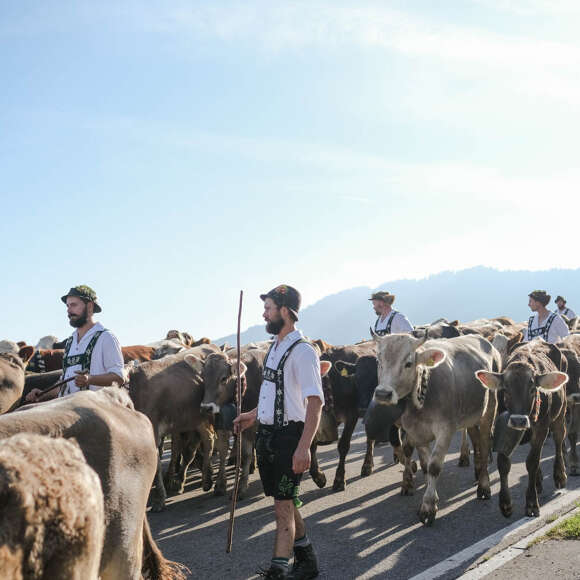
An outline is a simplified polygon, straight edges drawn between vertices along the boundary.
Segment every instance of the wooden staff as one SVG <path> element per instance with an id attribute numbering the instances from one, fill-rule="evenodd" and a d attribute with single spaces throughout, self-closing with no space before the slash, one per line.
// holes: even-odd
<path id="1" fill-rule="evenodd" d="M 236 454 L 235 477 L 230 514 L 227 549 L 226 547 L 226 553 L 231 553 L 233 540 L 233 531 L 237 498 L 239 486 L 241 461 L 242 439 L 242 432 L 238 431 L 236 441 Z M 236 400 L 237 416 L 241 415 L 241 402 L 242 398 L 241 377 L 241 356 L 240 333 L 243 293 L 241 289 L 239 300 L 239 307 L 237 329 L 237 377 Z"/>

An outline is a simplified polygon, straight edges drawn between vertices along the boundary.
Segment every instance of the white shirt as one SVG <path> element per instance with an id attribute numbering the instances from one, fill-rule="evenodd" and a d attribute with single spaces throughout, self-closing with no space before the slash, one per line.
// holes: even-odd
<path id="1" fill-rule="evenodd" d="M 561 316 L 565 316 L 569 319 L 571 320 L 571 319 L 576 317 L 576 315 L 573 310 L 564 306 L 564 307 L 561 311 L 560 309 L 556 307 L 556 312 Z"/>
<path id="2" fill-rule="evenodd" d="M 391 334 L 400 333 L 410 333 L 413 331 L 413 327 L 407 317 L 400 312 L 396 312 L 393 318 L 391 325 Z M 386 330 L 388 322 L 394 311 L 390 311 L 382 321 L 380 317 L 377 320 L 375 331 Z"/>
<path id="3" fill-rule="evenodd" d="M 294 347 L 288 357 L 284 366 L 284 425 L 288 421 L 304 421 L 306 414 L 307 396 L 318 396 L 324 405 L 324 398 L 320 373 L 320 361 L 313 347 L 305 342 Z M 275 383 L 264 379 L 261 386 L 258 407 L 258 419 L 261 424 L 274 425 Z M 302 331 L 296 330 L 286 336 L 270 350 L 268 357 L 264 362 L 264 366 L 276 370 L 283 355 L 294 342 L 303 337 Z"/>
<path id="4" fill-rule="evenodd" d="M 94 375 L 109 373 L 114 373 L 123 378 L 123 372 L 124 362 L 120 344 L 116 336 L 109 331 L 104 329 L 102 323 L 96 323 L 83 337 L 79 343 L 78 338 L 78 330 L 75 330 L 72 335 L 72 344 L 69 352 L 69 356 L 79 355 L 84 353 L 93 335 L 98 331 L 103 331 L 97 340 L 92 353 L 89 374 Z M 77 364 L 67 368 L 63 378 L 66 379 L 75 376 L 75 372 L 82 370 L 81 365 Z M 72 381 L 65 385 L 65 389 L 63 395 L 71 394 L 80 390 Z M 97 390 L 103 387 L 93 385 L 89 385 L 89 390 Z"/>
<path id="5" fill-rule="evenodd" d="M 556 315 L 552 323 L 548 332 L 548 336 L 545 338 L 546 342 L 554 344 L 558 342 L 569 335 L 569 330 L 563 319 L 556 313 Z M 532 331 L 538 328 L 538 312 L 534 313 L 531 327 Z M 548 313 L 546 317 L 542 322 L 542 328 L 546 326 L 547 321 L 552 313 L 548 309 Z M 524 337 L 523 341 L 525 342 L 531 340 L 528 336 L 528 327 L 526 326 L 524 333 Z"/>

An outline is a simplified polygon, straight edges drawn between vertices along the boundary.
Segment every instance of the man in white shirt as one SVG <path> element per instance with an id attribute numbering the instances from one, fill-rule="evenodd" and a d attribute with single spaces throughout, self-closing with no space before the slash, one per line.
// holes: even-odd
<path id="1" fill-rule="evenodd" d="M 529 307 L 534 314 L 529 318 L 527 330 L 525 328 L 523 342 L 530 341 L 538 337 L 552 344 L 557 343 L 569 334 L 569 330 L 566 324 L 559 314 L 550 311 L 546 307 L 549 302 L 551 297 L 543 290 L 535 290 L 529 294 Z"/>
<path id="2" fill-rule="evenodd" d="M 265 494 L 274 498 L 276 525 L 276 536 L 274 552 L 270 568 L 258 573 L 268 579 L 288 578 L 305 580 L 318 576 L 318 566 L 315 553 L 306 532 L 305 525 L 298 509 L 302 502 L 298 499 L 299 485 L 302 475 L 310 466 L 310 447 L 318 428 L 324 399 L 318 355 L 312 346 L 295 327 L 301 300 L 299 292 L 290 286 L 280 285 L 260 297 L 264 302 L 264 316 L 267 331 L 276 336 L 264 362 L 264 378 L 260 391 L 258 407 L 237 417 L 233 424 L 237 433 L 259 421 L 256 449 L 260 474 Z M 294 566 L 289 577 L 289 560 L 294 551 Z"/>
<path id="3" fill-rule="evenodd" d="M 368 299 L 372 302 L 375 313 L 378 317 L 374 326 L 374 331 L 370 332 L 380 336 L 397 333 L 412 333 L 413 327 L 409 321 L 404 315 L 397 311 L 391 308 L 396 296 L 385 291 L 379 291 L 372 294 L 371 298 Z"/>
<path id="4" fill-rule="evenodd" d="M 566 300 L 562 296 L 558 296 L 555 301 L 557 307 L 556 312 L 561 316 L 565 316 L 569 321 L 577 316 L 574 311 L 566 306 Z"/>
<path id="5" fill-rule="evenodd" d="M 66 340 L 63 361 L 63 371 L 62 380 L 71 379 L 58 393 L 56 389 L 43 393 L 38 389 L 33 389 L 27 397 L 27 401 L 47 400 L 58 395 L 62 396 L 82 390 L 94 390 L 117 383 L 123 385 L 123 356 L 119 342 L 115 335 L 93 320 L 93 315 L 102 311 L 94 290 L 83 284 L 70 289 L 61 299 L 66 305 L 69 322 L 77 330 Z"/>

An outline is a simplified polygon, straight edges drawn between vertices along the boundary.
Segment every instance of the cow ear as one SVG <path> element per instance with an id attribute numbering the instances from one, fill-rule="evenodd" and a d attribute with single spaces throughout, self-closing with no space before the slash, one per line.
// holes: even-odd
<path id="1" fill-rule="evenodd" d="M 330 370 L 333 364 L 329 361 L 320 361 L 320 371 L 321 377 L 323 377 L 327 375 Z"/>
<path id="2" fill-rule="evenodd" d="M 339 359 L 334 365 L 335 368 L 341 376 L 346 377 L 354 375 L 355 369 L 355 364 L 346 362 Z"/>
<path id="3" fill-rule="evenodd" d="M 449 322 L 449 325 L 455 327 L 459 326 L 459 320 L 455 320 L 451 322 Z"/>
<path id="4" fill-rule="evenodd" d="M 503 373 L 496 373 L 483 370 L 479 370 L 475 372 L 475 376 L 481 383 L 484 387 L 490 390 L 499 390 L 503 388 Z"/>
<path id="5" fill-rule="evenodd" d="M 35 350 L 33 346 L 23 346 L 19 351 L 19 357 L 21 358 L 25 365 L 26 365 L 33 355 Z"/>
<path id="6" fill-rule="evenodd" d="M 193 370 L 198 372 L 202 372 L 203 368 L 203 361 L 197 356 L 192 354 L 188 354 L 184 356 L 184 360 Z"/>
<path id="7" fill-rule="evenodd" d="M 539 389 L 545 392 L 553 392 L 558 390 L 564 386 L 568 381 L 569 376 L 565 373 L 556 371 L 535 376 L 536 378 L 536 384 Z"/>
<path id="8" fill-rule="evenodd" d="M 441 364 L 446 358 L 446 354 L 443 350 L 435 348 L 425 348 L 427 349 L 418 350 L 415 355 L 416 365 L 423 365 L 432 368 L 434 368 Z"/>

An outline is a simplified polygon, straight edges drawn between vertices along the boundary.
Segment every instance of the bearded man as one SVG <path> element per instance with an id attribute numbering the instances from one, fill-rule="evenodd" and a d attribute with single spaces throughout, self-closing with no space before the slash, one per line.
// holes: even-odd
<path id="1" fill-rule="evenodd" d="M 44 393 L 38 389 L 33 389 L 27 396 L 26 401 L 33 402 L 49 399 L 87 389 L 94 390 L 116 383 L 121 386 L 124 382 L 123 375 L 124 361 L 119 341 L 114 334 L 104 328 L 102 324 L 93 320 L 93 315 L 102 311 L 94 290 L 87 285 L 80 285 L 70 289 L 61 299 L 66 305 L 70 325 L 77 329 L 65 342 L 63 361 L 63 372 L 61 380 L 74 379 L 64 385 L 59 393 L 55 388 Z"/>
<path id="2" fill-rule="evenodd" d="M 264 319 L 267 323 L 266 330 L 276 337 L 264 361 L 264 373 L 257 408 L 239 415 L 234 422 L 234 430 L 238 433 L 259 421 L 256 448 L 259 471 L 265 494 L 273 497 L 276 523 L 276 536 L 273 556 L 269 569 L 257 572 L 260 576 L 270 579 L 288 578 L 304 580 L 318 577 L 318 563 L 299 510 L 301 503 L 297 496 L 302 473 L 310 467 L 310 447 L 319 425 L 324 398 L 320 372 L 320 361 L 314 348 L 295 327 L 301 300 L 299 292 L 291 286 L 281 285 L 260 297 L 264 302 Z M 289 559 L 294 554 L 294 566 L 289 573 Z"/>

